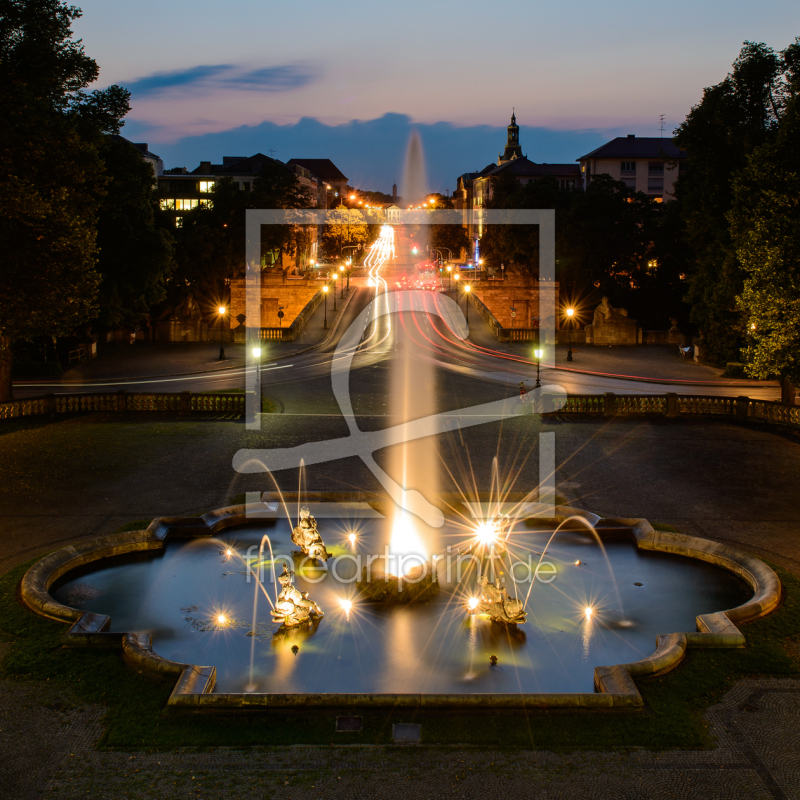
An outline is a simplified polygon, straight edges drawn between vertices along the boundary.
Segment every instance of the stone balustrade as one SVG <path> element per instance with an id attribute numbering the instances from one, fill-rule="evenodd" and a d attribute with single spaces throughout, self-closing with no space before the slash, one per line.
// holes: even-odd
<path id="1" fill-rule="evenodd" d="M 800 407 L 773 401 L 759 400 L 743 396 L 737 397 L 667 394 L 641 395 L 607 393 L 603 394 L 569 394 L 563 406 L 556 412 L 548 412 L 562 415 L 625 416 L 664 416 L 672 418 L 706 416 L 722 417 L 735 421 L 753 421 L 792 427 L 800 429 Z M 245 393 L 133 393 L 121 391 L 114 393 L 98 393 L 53 395 L 4 403 L 0 403 L 0 420 L 22 417 L 84 412 L 145 412 L 150 411 L 175 412 L 179 414 L 208 413 L 242 416 L 245 410 Z"/>

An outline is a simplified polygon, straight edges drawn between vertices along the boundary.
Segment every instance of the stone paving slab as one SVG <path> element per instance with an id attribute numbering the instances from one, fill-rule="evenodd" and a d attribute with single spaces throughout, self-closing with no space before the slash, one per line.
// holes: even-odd
<path id="1" fill-rule="evenodd" d="M 213 749 L 145 753 L 95 750 L 94 743 L 102 733 L 102 710 L 95 707 L 74 708 L 41 685 L 0 683 L 0 742 L 4 756 L 0 763 L 0 798 L 59 798 L 63 800 L 82 798 L 205 798 L 215 800 L 262 798 L 394 799 L 436 798 L 540 798 L 551 800 L 610 798 L 622 800 L 739 800 L 792 800 L 800 795 L 800 679 L 742 680 L 705 716 L 718 745 L 714 750 L 653 752 L 634 749 L 627 752 L 558 754 L 544 750 L 483 751 L 473 747 L 326 747 L 302 746 L 247 750 Z"/>

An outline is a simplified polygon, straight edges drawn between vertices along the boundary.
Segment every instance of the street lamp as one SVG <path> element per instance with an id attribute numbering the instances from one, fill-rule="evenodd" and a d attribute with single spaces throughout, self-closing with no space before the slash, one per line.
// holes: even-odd
<path id="1" fill-rule="evenodd" d="M 341 293 L 341 297 L 344 298 L 344 274 L 345 268 L 342 264 L 342 266 L 340 266 L 340 275 Z"/>
<path id="2" fill-rule="evenodd" d="M 253 347 L 252 350 L 252 354 L 255 360 L 255 365 L 256 384 L 260 383 L 260 360 L 262 351 L 260 347 Z"/>
<path id="3" fill-rule="evenodd" d="M 471 291 L 471 285 L 467 283 L 464 287 L 465 294 L 466 316 L 466 321 L 468 325 L 469 307 L 469 294 Z"/>
<path id="4" fill-rule="evenodd" d="M 324 300 L 325 305 L 324 318 L 324 324 L 323 328 L 327 330 L 328 326 L 327 317 L 327 296 L 329 288 L 327 284 L 323 286 Z"/>
<path id="5" fill-rule="evenodd" d="M 534 354 L 537 360 L 537 374 L 536 383 L 534 388 L 541 388 L 540 375 L 540 361 L 543 355 L 543 349 L 535 349 Z"/>
<path id="6" fill-rule="evenodd" d="M 451 293 L 451 290 L 452 266 L 448 264 L 447 268 L 448 276 L 448 295 L 452 294 Z"/>
<path id="7" fill-rule="evenodd" d="M 573 354 L 571 346 L 572 321 L 574 314 L 574 308 L 568 308 L 566 313 L 568 317 L 568 346 L 567 361 L 572 363 L 573 359 Z"/>
<path id="8" fill-rule="evenodd" d="M 226 306 L 218 306 L 218 312 L 220 316 L 220 343 L 219 362 L 226 359 L 224 348 L 223 337 L 223 331 L 224 319 L 226 311 Z"/>

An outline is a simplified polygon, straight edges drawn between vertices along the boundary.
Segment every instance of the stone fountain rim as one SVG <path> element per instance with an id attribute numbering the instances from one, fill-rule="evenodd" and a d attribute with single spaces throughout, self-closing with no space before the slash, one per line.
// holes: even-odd
<path id="1" fill-rule="evenodd" d="M 607 518 L 567 506 L 556 506 L 554 516 L 543 516 L 555 507 L 529 503 L 527 517 L 540 515 L 543 520 L 562 522 L 572 516 L 583 517 L 598 527 L 599 536 L 622 532 L 633 536 L 638 548 L 699 559 L 731 571 L 746 581 L 755 594 L 737 608 L 696 616 L 697 631 L 658 634 L 655 652 L 636 662 L 594 668 L 595 693 L 479 694 L 326 694 L 212 693 L 216 682 L 216 667 L 181 663 L 162 658 L 153 650 L 151 633 L 109 631 L 110 617 L 73 608 L 58 602 L 48 592 L 54 583 L 72 570 L 104 558 L 163 548 L 167 539 L 209 537 L 229 528 L 260 518 L 275 519 L 278 510 L 274 495 L 264 492 L 261 502 L 228 506 L 197 517 L 155 518 L 146 529 L 107 535 L 59 549 L 43 557 L 26 572 L 19 591 L 26 606 L 39 615 L 70 624 L 61 641 L 67 647 L 121 647 L 125 658 L 139 669 L 178 679 L 167 704 L 176 709 L 194 710 L 311 707 L 394 707 L 627 709 L 632 711 L 645 705 L 633 678 L 661 675 L 678 666 L 688 648 L 719 648 L 744 647 L 745 638 L 736 626 L 769 614 L 780 603 L 781 585 L 776 573 L 760 559 L 729 546 L 697 537 L 656 530 L 643 518 Z M 307 502 L 364 502 L 363 494 L 343 493 L 306 494 Z M 452 495 L 451 501 L 464 502 L 461 496 Z"/>

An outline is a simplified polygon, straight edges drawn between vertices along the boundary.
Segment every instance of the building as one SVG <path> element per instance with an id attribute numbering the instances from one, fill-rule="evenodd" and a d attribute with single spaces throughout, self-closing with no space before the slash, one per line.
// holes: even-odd
<path id="1" fill-rule="evenodd" d="M 111 138 L 117 140 L 126 142 L 138 150 L 143 160 L 148 163 L 153 171 L 154 186 L 157 182 L 158 177 L 162 174 L 164 167 L 162 159 L 158 156 L 150 151 L 147 143 L 134 143 L 118 134 L 112 134 Z"/>
<path id="2" fill-rule="evenodd" d="M 627 136 L 618 137 L 578 159 L 580 166 L 582 188 L 587 189 L 595 175 L 604 174 L 623 182 L 630 188 L 647 194 L 659 202 L 674 199 L 675 182 L 686 162 L 686 153 L 682 151 L 668 138 Z"/>
<path id="3" fill-rule="evenodd" d="M 472 214 L 464 213 L 464 226 L 468 231 L 468 236 L 474 241 L 473 256 L 474 263 L 479 264 L 480 249 L 479 242 L 484 230 L 483 210 L 490 200 L 492 195 L 493 179 L 505 174 L 511 174 L 523 185 L 544 177 L 553 177 L 563 189 L 579 189 L 581 185 L 581 170 L 577 164 L 556 164 L 536 163 L 523 154 L 515 115 L 512 111 L 511 121 L 507 129 L 507 142 L 503 151 L 498 154 L 497 162 L 488 165 L 478 172 L 466 173 L 459 176 L 453 198 L 453 207 L 464 212 L 472 211 Z"/>
<path id="4" fill-rule="evenodd" d="M 210 203 L 218 181 L 228 179 L 241 191 L 252 191 L 257 177 L 263 168 L 271 163 L 293 174 L 312 199 L 312 207 L 327 208 L 335 204 L 331 198 L 345 195 L 347 190 L 347 179 L 329 159 L 292 159 L 286 163 L 257 152 L 250 157 L 238 156 L 224 156 L 220 165 L 204 160 L 191 172 L 184 167 L 162 171 L 158 181 L 161 209 L 174 213 L 176 226 L 180 227 L 182 212 Z"/>
<path id="5" fill-rule="evenodd" d="M 298 159 L 292 158 L 287 163 L 287 167 L 298 167 L 317 178 L 319 184 L 320 196 L 316 207 L 325 208 L 331 208 L 339 204 L 341 198 L 346 197 L 348 189 L 347 178 L 333 163 L 330 159 Z"/>

